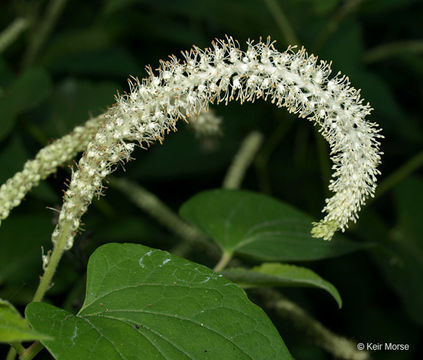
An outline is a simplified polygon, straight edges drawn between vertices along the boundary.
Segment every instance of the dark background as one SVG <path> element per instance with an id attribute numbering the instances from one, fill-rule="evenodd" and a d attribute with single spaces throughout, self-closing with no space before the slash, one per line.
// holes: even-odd
<path id="1" fill-rule="evenodd" d="M 422 115 L 423 85 L 423 2 L 419 0 L 275 0 L 285 14 L 299 42 L 322 59 L 333 60 L 333 73 L 340 70 L 349 76 L 353 86 L 362 89 L 362 95 L 374 108 L 370 120 L 379 123 L 383 129 L 381 177 L 380 182 L 386 190 L 361 212 L 359 222 L 345 234 L 350 239 L 371 244 L 369 250 L 306 264 L 337 287 L 344 301 L 344 307 L 339 311 L 327 295 L 316 290 L 290 289 L 284 292 L 335 332 L 362 342 L 392 342 L 410 344 L 409 352 L 374 352 L 373 359 L 422 359 L 423 291 L 423 179 L 421 170 L 423 141 Z M 48 1 L 21 1 L 0 1 L 0 29 L 5 29 L 18 15 L 29 19 L 30 27 L 0 55 L 0 183 L 11 176 L 43 146 L 69 132 L 73 127 L 106 110 L 114 101 L 114 94 L 127 90 L 126 80 L 129 75 L 145 77 L 144 65 L 158 67 L 158 61 L 193 46 L 207 47 L 213 39 L 231 35 L 242 43 L 249 39 L 271 36 L 282 52 L 288 44 L 286 32 L 280 26 L 281 16 L 264 0 L 140 0 L 68 1 L 34 56 L 28 55 L 28 48 L 37 36 L 48 8 Z M 252 104 L 221 106 L 213 108 L 224 119 L 221 136 L 197 139 L 193 131 L 181 123 L 177 134 L 170 134 L 163 145 L 154 145 L 148 152 L 137 149 L 134 160 L 115 175 L 124 175 L 148 188 L 175 210 L 197 191 L 220 187 L 226 170 L 242 139 L 253 129 L 261 130 L 266 142 L 243 182 L 243 188 L 270 194 L 318 218 L 326 196 L 329 171 L 327 147 L 319 141 L 314 126 L 262 101 Z M 96 201 L 84 218 L 84 231 L 79 235 L 74 247 L 64 258 L 49 296 L 50 301 L 71 311 L 77 310 L 82 302 L 86 262 L 91 252 L 102 243 L 112 241 L 130 241 L 168 250 L 179 240 L 115 190 L 109 188 L 106 198 Z M 65 166 L 31 192 L 0 228 L 0 297 L 23 306 L 31 299 L 41 273 L 40 243 L 49 248 L 49 237 L 54 225 L 55 212 L 46 207 L 59 208 L 69 166 Z M 332 358 L 310 342 L 289 323 L 270 313 L 289 349 L 296 359 L 320 360 Z M 375 48 L 392 43 L 394 50 L 378 58 Z M 191 259 L 210 265 L 207 255 L 193 252 Z M 416 44 L 406 45 L 408 40 L 417 40 Z"/>

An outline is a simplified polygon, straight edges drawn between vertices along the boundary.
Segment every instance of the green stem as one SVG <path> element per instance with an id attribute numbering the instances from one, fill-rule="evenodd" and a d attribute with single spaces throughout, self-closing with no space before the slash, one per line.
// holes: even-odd
<path id="1" fill-rule="evenodd" d="M 22 344 L 18 342 L 13 342 L 15 343 L 11 343 L 11 345 L 15 350 L 18 355 L 21 355 L 25 350 L 25 349 Z"/>
<path id="2" fill-rule="evenodd" d="M 30 360 L 34 358 L 44 347 L 40 342 L 37 341 L 35 342 L 25 350 L 19 358 L 19 360 Z"/>
<path id="3" fill-rule="evenodd" d="M 289 21 L 279 3 L 275 0 L 264 0 L 270 12 L 271 13 L 280 29 L 285 40 L 288 45 L 301 45 L 301 44 L 292 27 Z"/>
<path id="4" fill-rule="evenodd" d="M 57 267 L 64 252 L 66 246 L 66 242 L 69 236 L 71 231 L 71 226 L 69 222 L 65 222 L 58 236 L 57 241 L 54 247 L 50 258 L 47 266 L 42 276 L 38 287 L 33 298 L 32 302 L 41 302 L 45 294 L 51 286 L 51 281 L 56 271 Z"/>
<path id="5" fill-rule="evenodd" d="M 15 348 L 14 348 L 11 346 L 6 357 L 6 360 L 14 360 L 16 356 L 16 352 Z"/>
<path id="6" fill-rule="evenodd" d="M 228 264 L 232 258 L 232 253 L 230 252 L 223 251 L 222 255 L 219 261 L 214 268 L 213 271 L 218 272 L 222 271 Z"/>
<path id="7" fill-rule="evenodd" d="M 364 54 L 363 59 L 364 63 L 374 63 L 389 57 L 406 52 L 409 53 L 415 53 L 417 54 L 423 52 L 423 40 L 409 40 L 407 41 L 399 41 L 381 45 L 369 50 Z"/>
<path id="8" fill-rule="evenodd" d="M 27 20 L 23 18 L 17 18 L 6 29 L 0 33 L 0 54 L 11 44 L 16 40 L 23 31 L 27 28 L 29 24 Z"/>
<path id="9" fill-rule="evenodd" d="M 257 152 L 263 141 L 263 135 L 257 131 L 253 131 L 245 138 L 238 152 L 235 156 L 232 162 L 224 179 L 222 187 L 226 189 L 237 189 L 239 188 L 244 177 L 246 171 L 252 162 Z"/>
<path id="10" fill-rule="evenodd" d="M 329 330 L 321 323 L 310 315 L 303 309 L 274 290 L 270 289 L 259 289 L 259 295 L 265 295 L 267 299 L 266 305 L 270 308 L 276 310 L 279 316 L 290 320 L 295 327 L 310 338 L 315 344 L 325 350 L 336 358 L 347 360 L 366 360 L 370 359 L 368 351 L 361 351 L 357 350 L 356 343 L 337 334 Z"/>
<path id="11" fill-rule="evenodd" d="M 38 30 L 34 32 L 23 59 L 23 66 L 27 67 L 32 64 L 32 63 L 38 54 L 43 44 L 52 30 L 56 23 L 58 18 L 63 10 L 67 0 L 50 0 L 46 12 L 46 16 L 42 21 Z"/>
<path id="12" fill-rule="evenodd" d="M 383 180 L 378 186 L 376 190 L 375 197 L 379 197 L 389 190 L 416 170 L 423 165 L 423 150 L 409 160 L 403 165 L 401 166 L 395 171 Z"/>

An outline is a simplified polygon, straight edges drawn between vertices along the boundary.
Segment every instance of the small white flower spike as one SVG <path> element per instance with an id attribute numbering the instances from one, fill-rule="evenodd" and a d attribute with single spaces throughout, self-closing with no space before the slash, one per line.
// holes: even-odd
<path id="1" fill-rule="evenodd" d="M 192 127 L 198 137 L 207 136 L 211 136 L 220 134 L 220 126 L 223 118 L 217 116 L 213 110 L 209 108 L 208 111 L 202 112 L 196 116 L 190 118 L 189 123 Z"/>
<path id="2" fill-rule="evenodd" d="M 212 47 L 204 50 L 195 47 L 190 51 L 184 53 L 185 61 L 181 62 L 173 55 L 168 62 L 162 62 L 157 72 L 148 67 L 148 78 L 130 83 L 130 93 L 118 98 L 116 103 L 106 115 L 106 120 L 89 144 L 72 178 L 69 188 L 64 197 L 64 202 L 57 227 L 53 235 L 53 242 L 66 240 L 66 248 L 70 248 L 82 217 L 95 194 L 100 194 L 102 190 L 102 180 L 113 171 L 118 163 L 128 161 L 134 148 L 134 139 L 141 147 L 157 140 L 161 142 L 164 135 L 174 128 L 178 119 L 187 119 L 203 111 L 207 111 L 209 103 L 227 103 L 232 100 L 243 102 L 262 98 L 314 122 L 320 126 L 320 131 L 330 145 L 334 172 L 329 189 L 336 194 L 326 201 L 325 218 L 313 226 L 312 235 L 329 240 L 337 229 L 344 231 L 350 219 L 355 221 L 359 210 L 369 196 L 373 196 L 376 185 L 377 166 L 380 162 L 379 131 L 377 125 L 364 120 L 371 110 L 370 105 L 364 105 L 357 90 L 349 86 L 348 78 L 339 74 L 330 80 L 330 64 L 319 60 L 302 49 L 295 53 L 291 47 L 284 53 L 278 52 L 270 41 L 255 44 L 248 42 L 246 51 L 241 51 L 238 44 L 231 38 L 213 42 Z"/>
<path id="3" fill-rule="evenodd" d="M 91 139 L 96 133 L 100 123 L 105 119 L 101 116 L 89 120 L 82 126 L 78 126 L 69 134 L 57 140 L 40 150 L 35 159 L 27 161 L 24 166 L 23 170 L 17 173 L 0 187 L 0 222 L 6 218 L 14 207 L 18 206 L 27 193 L 41 181 L 56 171 L 57 167 L 70 160 L 75 157 L 77 153 L 84 150 Z"/>
<path id="4" fill-rule="evenodd" d="M 0 186 L 0 222 L 8 217 L 10 212 L 14 207 L 18 206 L 27 193 L 34 187 L 38 185 L 41 180 L 56 172 L 57 168 L 74 158 L 78 153 L 86 150 L 88 144 L 92 138 L 97 132 L 104 119 L 104 115 L 100 115 L 87 121 L 84 125 L 75 127 L 72 132 L 53 142 L 39 151 L 35 158 L 26 162 L 22 171 L 16 173 L 15 175 Z M 201 113 L 197 116 L 192 117 L 190 121 L 199 136 L 213 135 L 219 133 L 219 127 L 222 120 L 211 109 L 206 113 Z M 93 156 L 91 152 L 88 156 Z"/>

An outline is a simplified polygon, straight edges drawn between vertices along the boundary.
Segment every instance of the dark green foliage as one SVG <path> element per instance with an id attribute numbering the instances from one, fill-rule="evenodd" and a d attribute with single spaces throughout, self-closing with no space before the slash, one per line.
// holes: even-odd
<path id="1" fill-rule="evenodd" d="M 139 149 L 133 154 L 137 160 L 126 165 L 126 172 L 119 168 L 115 176 L 125 176 L 147 187 L 175 211 L 189 199 L 180 214 L 196 225 L 223 248 L 234 252 L 243 269 L 251 269 L 265 261 L 299 261 L 331 283 L 319 283 L 339 301 L 334 284 L 342 296 L 344 307 L 338 311 L 325 292 L 300 288 L 281 290 L 330 328 L 338 333 L 362 342 L 401 342 L 410 344 L 410 351 L 398 352 L 375 351 L 371 357 L 376 360 L 402 360 L 423 358 L 422 344 L 418 342 L 423 323 L 423 205 L 423 175 L 420 164 L 412 174 L 404 173 L 392 187 L 361 211 L 358 223 L 330 243 L 309 237 L 310 219 L 318 219 L 326 196 L 328 166 L 320 161 L 315 129 L 302 119 L 294 120 L 282 109 L 276 109 L 272 104 L 259 101 L 254 104 L 221 106 L 214 109 L 223 118 L 222 135 L 198 139 L 189 127 L 180 122 L 178 133 L 169 135 L 163 145 L 155 144 L 147 151 Z M 228 34 L 241 41 L 270 36 L 277 41 L 276 47 L 282 51 L 288 44 L 264 0 L 139 0 L 69 1 L 31 64 L 25 67 L 24 54 L 45 13 L 48 1 L 5 1 L 0 3 L 0 29 L 4 29 L 18 16 L 28 17 L 33 23 L 13 44 L 0 54 L 0 183 L 6 181 L 44 146 L 113 104 L 113 96 L 128 89 L 126 81 L 130 75 L 144 78 L 144 65 L 158 66 L 160 60 L 196 45 L 206 48 L 212 39 Z M 370 1 L 338 0 L 274 0 L 281 6 L 301 43 L 320 58 L 333 61 L 333 70 L 346 74 L 374 109 L 369 119 L 380 124 L 384 135 L 380 183 L 423 149 L 423 60 L 421 52 L 403 50 L 374 62 L 366 60 L 371 50 L 380 45 L 407 40 L 422 40 L 423 4 L 421 0 L 374 0 Z M 93 251 L 105 242 L 135 242 L 172 252 L 182 241 L 137 208 L 117 190 L 106 189 L 107 197 L 95 202 L 83 219 L 84 223 L 72 249 L 63 258 L 46 301 L 56 305 L 32 304 L 26 310 L 35 329 L 48 333 L 53 315 L 57 316 L 55 324 L 66 318 L 68 322 L 84 321 L 70 314 L 79 312 L 83 302 L 87 262 Z M 27 195 L 23 202 L 0 226 L 0 297 L 12 301 L 21 313 L 32 297 L 42 271 L 40 248 L 51 249 L 50 237 L 70 172 L 69 163 Z M 243 188 L 259 194 L 241 191 L 228 194 L 220 191 L 199 193 L 220 187 L 226 170 L 242 139 L 254 128 L 265 135 L 264 145 L 243 181 Z M 332 359 L 330 355 L 310 343 L 290 323 L 269 313 L 294 358 L 305 360 Z M 293 219 L 299 224 L 294 235 L 285 235 L 294 228 L 279 229 L 276 238 L 260 236 L 252 246 L 238 246 L 250 225 L 272 217 Z M 230 232 L 221 238 L 221 222 L 237 201 L 244 202 L 237 220 L 230 223 Z M 78 358 L 64 348 L 73 336 L 73 329 L 66 328 L 70 336 L 61 343 L 45 342 L 53 354 L 66 353 L 62 359 Z M 190 260 L 213 267 L 216 260 L 200 248 L 193 247 L 187 256 Z M 267 318 L 233 285 L 230 290 L 242 297 L 243 304 L 262 317 L 272 336 L 277 335 Z M 263 286 L 286 284 L 294 280 L 258 278 Z M 257 219 L 259 201 L 271 203 L 263 219 Z M 129 245 L 107 245 L 92 256 L 98 258 L 102 251 L 124 248 Z M 359 4 L 347 13 L 342 10 L 347 3 Z M 280 338 L 275 337 L 280 352 L 287 354 Z M 0 357 L 4 357 L 8 347 L 0 345 Z M 45 350 L 38 358 L 52 359 Z M 293 124 L 281 131 L 280 123 Z M 209 196 L 194 207 L 193 201 Z M 293 285 L 304 285 L 304 279 L 298 280 Z M 213 273 L 201 266 L 203 274 Z M 85 359 L 82 345 L 80 358 Z"/>

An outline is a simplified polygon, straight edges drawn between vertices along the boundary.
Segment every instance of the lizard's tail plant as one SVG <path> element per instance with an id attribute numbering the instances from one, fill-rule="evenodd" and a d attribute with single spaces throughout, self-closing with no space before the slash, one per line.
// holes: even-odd
<path id="1" fill-rule="evenodd" d="M 180 119 L 186 120 L 207 110 L 210 103 L 227 103 L 232 100 L 253 102 L 257 99 L 262 98 L 314 122 L 330 145 L 334 171 L 329 188 L 335 194 L 327 200 L 323 211 L 327 214 L 319 223 L 313 223 L 312 236 L 330 240 L 337 229 L 344 231 L 350 220 L 357 221 L 357 213 L 369 196 L 373 196 L 376 185 L 377 166 L 380 162 L 379 140 L 380 136 L 378 126 L 365 120 L 371 109 L 368 104 L 363 104 L 359 91 L 350 86 L 348 78 L 339 73 L 330 79 L 330 64 L 306 53 L 305 48 L 295 53 L 292 47 L 281 53 L 275 49 L 272 42 L 247 43 L 248 48 L 244 53 L 237 42 L 229 37 L 225 40 L 216 40 L 210 48 L 203 50 L 196 47 L 183 53 L 185 60 L 180 62 L 174 55 L 166 62 L 162 62 L 157 71 L 147 68 L 149 77 L 140 81 L 136 79 L 130 83 L 130 92 L 117 98 L 116 104 L 106 113 L 95 134 L 90 140 L 66 191 L 58 223 L 52 237 L 55 248 L 50 260 L 53 271 L 62 252 L 71 247 L 81 219 L 93 197 L 102 193 L 102 180 L 120 164 L 129 160 L 136 141 L 142 148 L 156 141 L 162 141 L 165 134 L 176 129 L 176 122 Z M 47 286 L 52 275 L 47 270 L 43 278 Z M 45 290 L 40 290 L 35 300 L 40 300 Z"/>

